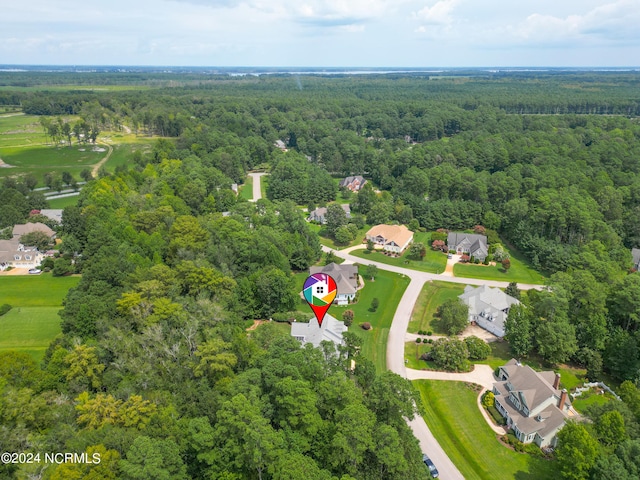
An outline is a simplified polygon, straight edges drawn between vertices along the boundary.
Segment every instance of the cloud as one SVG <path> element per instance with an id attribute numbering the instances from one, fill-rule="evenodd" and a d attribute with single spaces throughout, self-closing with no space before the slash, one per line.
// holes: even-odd
<path id="1" fill-rule="evenodd" d="M 422 24 L 435 25 L 449 25 L 454 21 L 452 13 L 455 8 L 460 2 L 460 0 L 440 0 L 432 6 L 426 6 L 418 12 L 414 12 L 413 16 L 421 21 Z"/>
<path id="2" fill-rule="evenodd" d="M 551 45 L 557 44 L 561 46 L 568 42 L 580 42 L 586 46 L 604 42 L 611 43 L 632 43 L 639 44 L 638 26 L 640 22 L 640 0 L 621 0 L 598 6 L 583 14 L 573 14 L 561 17 L 536 13 L 529 15 L 524 21 L 517 25 L 508 27 L 509 32 L 514 40 L 530 44 Z"/>

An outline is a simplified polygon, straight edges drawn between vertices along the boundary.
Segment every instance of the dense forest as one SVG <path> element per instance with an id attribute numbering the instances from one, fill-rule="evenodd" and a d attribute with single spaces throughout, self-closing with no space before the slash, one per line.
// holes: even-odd
<path id="1" fill-rule="evenodd" d="M 625 386 L 624 403 L 591 411 L 595 429 L 577 432 L 595 451 L 583 473 L 606 479 L 610 462 L 633 478 L 633 452 L 638 450 L 640 359 L 640 277 L 631 271 L 631 248 L 640 246 L 640 105 L 637 74 L 614 73 L 549 75 L 539 74 L 489 77 L 423 78 L 419 76 L 326 77 L 192 77 L 187 85 L 137 88 L 135 75 L 120 89 L 110 91 L 48 90 L 42 75 L 39 88 L 0 90 L 0 105 L 20 105 L 25 112 L 40 115 L 75 114 L 99 128 L 130 128 L 141 135 L 162 135 L 149 155 L 136 155 L 129 164 L 84 186 L 78 205 L 64 210 L 61 252 L 70 269 L 83 274 L 79 286 L 69 292 L 62 315 L 63 334 L 49 349 L 41 371 L 25 356 L 4 353 L 0 365 L 2 407 L 0 449 L 11 451 L 39 442 L 50 450 L 102 451 L 101 478 L 425 478 L 418 445 L 402 418 L 413 415 L 413 390 L 408 382 L 392 374 L 377 375 L 369 362 L 359 357 L 355 335 L 341 351 L 304 349 L 274 328 L 262 327 L 247 337 L 245 320 L 295 310 L 299 301 L 291 273 L 305 270 L 320 258 L 319 239 L 304 220 L 298 206 L 324 205 L 338 195 L 335 176 L 361 173 L 372 181 L 350 199 L 354 216 L 369 223 L 407 223 L 413 230 L 465 229 L 482 224 L 527 256 L 533 266 L 550 275 L 549 290 L 527 295 L 527 307 L 512 314 L 507 336 L 517 356 L 536 352 L 552 364 L 571 360 L 587 367 L 590 379 L 606 373 Z M 45 199 L 22 181 L 6 180 L 0 191 L 0 229 L 27 218 L 30 209 L 42 207 Z M 229 186 L 257 167 L 270 169 L 268 198 L 253 204 L 236 199 Z M 46 473 L 52 478 L 83 478 L 67 466 Z M 622 432 L 612 440 L 603 433 L 608 421 L 622 422 Z M 0 82 L 9 85 L 29 75 L 2 73 Z M 287 144 L 288 153 L 273 146 L 278 138 Z M 573 463 L 571 455 L 559 453 L 560 462 Z M 120 75 L 111 84 L 123 85 Z"/>

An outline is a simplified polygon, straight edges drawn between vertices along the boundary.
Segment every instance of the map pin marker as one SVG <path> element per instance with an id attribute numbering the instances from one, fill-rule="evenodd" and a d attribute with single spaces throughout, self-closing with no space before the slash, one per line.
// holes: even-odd
<path id="1" fill-rule="evenodd" d="M 321 327 L 324 316 L 334 300 L 337 294 L 337 286 L 335 280 L 329 275 L 321 273 L 317 273 L 310 276 L 305 280 L 303 291 L 305 299 L 311 308 L 318 322 Z"/>

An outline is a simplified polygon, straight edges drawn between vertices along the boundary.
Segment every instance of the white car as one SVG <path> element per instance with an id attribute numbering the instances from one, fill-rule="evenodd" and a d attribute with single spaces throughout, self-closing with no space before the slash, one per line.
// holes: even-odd
<path id="1" fill-rule="evenodd" d="M 28 271 L 29 274 L 40 274 L 41 272 L 41 270 L 36 268 L 33 268 Z"/>

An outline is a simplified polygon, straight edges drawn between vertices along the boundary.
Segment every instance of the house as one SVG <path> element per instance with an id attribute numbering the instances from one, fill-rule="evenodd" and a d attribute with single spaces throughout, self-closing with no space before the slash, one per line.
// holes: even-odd
<path id="1" fill-rule="evenodd" d="M 22 235 L 35 232 L 37 231 L 45 233 L 51 240 L 55 239 L 56 232 L 46 225 L 37 221 L 36 223 L 32 223 L 20 224 L 14 226 L 13 231 L 13 239 L 19 240 Z"/>
<path id="2" fill-rule="evenodd" d="M 41 264 L 44 257 L 45 256 L 34 247 L 25 246 L 18 241 L 19 240 L 15 238 L 10 240 L 0 240 L 0 271 L 5 271 L 8 267 L 21 268 L 34 268 Z"/>
<path id="3" fill-rule="evenodd" d="M 321 327 L 315 317 L 310 320 L 309 323 L 297 322 L 292 323 L 291 328 L 291 336 L 298 340 L 304 344 L 311 343 L 315 347 L 319 347 L 322 341 L 330 341 L 337 346 L 344 345 L 343 335 L 348 329 L 343 322 L 339 321 L 333 316 L 326 314 L 324 318 Z"/>
<path id="4" fill-rule="evenodd" d="M 509 310 L 512 305 L 521 303 L 518 300 L 508 295 L 498 288 L 494 288 L 484 285 L 476 288 L 469 286 L 465 287 L 463 294 L 458 297 L 469 309 L 469 321 L 474 322 L 482 328 L 492 333 L 498 337 L 503 337 L 505 333 L 504 326 Z"/>
<path id="5" fill-rule="evenodd" d="M 413 242 L 413 232 L 403 225 L 387 225 L 381 224 L 371 228 L 366 234 L 366 239 L 374 242 L 375 244 L 384 246 L 382 250 L 400 254 Z"/>
<path id="6" fill-rule="evenodd" d="M 234 193 L 237 196 L 239 192 L 239 188 L 237 183 L 232 183 L 231 185 L 231 189 Z"/>
<path id="7" fill-rule="evenodd" d="M 337 294 L 334 303 L 341 305 L 345 305 L 354 300 L 359 283 L 358 276 L 358 270 L 357 266 L 352 264 L 348 265 L 339 265 L 335 263 L 331 263 L 323 267 L 317 266 L 310 267 L 310 275 L 318 273 L 323 273 L 331 276 L 337 284 Z"/>
<path id="8" fill-rule="evenodd" d="M 288 151 L 288 150 L 285 143 L 281 140 L 279 139 L 275 141 L 274 144 L 277 148 L 284 152 Z"/>
<path id="9" fill-rule="evenodd" d="M 557 442 L 556 434 L 564 425 L 567 419 L 571 417 L 580 417 L 572 407 L 566 389 L 559 391 L 560 375 L 552 371 L 536 372 L 530 367 L 522 364 L 513 359 L 499 369 L 498 377 L 500 381 L 493 384 L 493 392 L 495 396 L 495 407 L 506 420 L 508 428 L 512 428 L 516 437 L 523 443 L 534 443 L 541 447 L 550 446 L 556 447 Z"/>
<path id="10" fill-rule="evenodd" d="M 56 221 L 57 223 L 62 224 L 62 216 L 63 210 L 61 209 L 41 209 L 40 214 L 45 216 L 51 219 Z"/>
<path id="11" fill-rule="evenodd" d="M 317 222 L 322 224 L 326 224 L 326 219 L 327 207 L 318 207 L 309 214 L 307 221 L 312 221 Z M 341 204 L 341 206 L 345 212 L 347 220 L 351 218 L 351 213 L 349 204 Z"/>
<path id="12" fill-rule="evenodd" d="M 632 251 L 632 258 L 633 266 L 632 268 L 637 271 L 640 270 L 640 248 L 633 248 Z"/>
<path id="13" fill-rule="evenodd" d="M 457 232 L 449 232 L 447 240 L 448 250 L 455 250 L 457 254 L 466 254 L 482 261 L 484 261 L 488 255 L 488 249 L 487 238 L 485 235 L 461 233 Z"/>
<path id="14" fill-rule="evenodd" d="M 348 176 L 339 182 L 339 187 L 343 188 L 347 188 L 353 192 L 358 192 L 367 181 L 361 176 Z"/>

